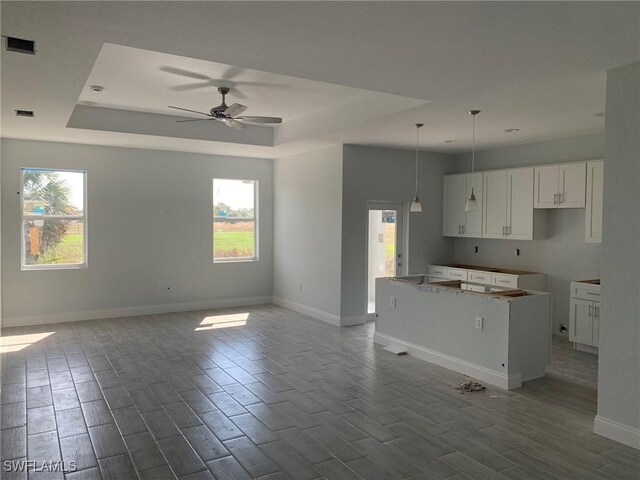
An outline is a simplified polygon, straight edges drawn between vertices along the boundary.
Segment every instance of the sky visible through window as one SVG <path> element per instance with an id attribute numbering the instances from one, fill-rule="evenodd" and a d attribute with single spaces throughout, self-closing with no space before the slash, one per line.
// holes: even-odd
<path id="1" fill-rule="evenodd" d="M 253 209 L 254 205 L 254 181 L 249 181 L 230 179 L 214 179 L 214 193 L 213 198 L 214 204 L 224 203 L 234 210 L 245 209 Z"/>

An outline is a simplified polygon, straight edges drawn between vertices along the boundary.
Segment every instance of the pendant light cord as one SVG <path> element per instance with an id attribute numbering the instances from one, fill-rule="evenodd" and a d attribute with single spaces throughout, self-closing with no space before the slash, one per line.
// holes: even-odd
<path id="1" fill-rule="evenodd" d="M 474 173 L 475 169 L 475 114 L 472 114 L 472 126 L 473 124 L 472 131 L 472 173 Z"/>
<path id="2" fill-rule="evenodd" d="M 416 125 L 416 153 L 415 174 L 415 182 L 416 186 L 415 191 L 417 196 L 418 188 L 418 171 L 419 149 L 419 133 L 420 127 Z"/>

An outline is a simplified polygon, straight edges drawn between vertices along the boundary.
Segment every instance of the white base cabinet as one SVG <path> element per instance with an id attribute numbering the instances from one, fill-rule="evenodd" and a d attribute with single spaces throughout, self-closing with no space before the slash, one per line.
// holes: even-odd
<path id="1" fill-rule="evenodd" d="M 592 283 L 594 281 L 584 281 L 582 282 L 571 282 L 571 288 L 569 330 L 569 340 L 578 344 L 593 347 L 598 347 L 599 341 L 600 313 L 600 285 Z"/>
<path id="2" fill-rule="evenodd" d="M 449 280 L 456 280 L 496 287 L 531 290 L 544 292 L 546 289 L 546 275 L 539 273 L 497 268 L 471 265 L 463 265 L 454 264 L 450 265 L 430 265 L 428 268 L 428 274 L 433 277 Z M 473 290 L 473 284 L 469 289 Z"/>

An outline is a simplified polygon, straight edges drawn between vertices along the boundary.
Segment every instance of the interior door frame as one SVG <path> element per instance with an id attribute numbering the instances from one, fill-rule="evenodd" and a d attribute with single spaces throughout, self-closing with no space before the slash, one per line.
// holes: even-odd
<path id="1" fill-rule="evenodd" d="M 408 223 L 404 220 L 408 218 L 409 209 L 409 205 L 402 202 L 376 201 L 368 201 L 366 204 L 366 209 L 364 213 L 366 217 L 365 259 L 365 265 L 364 276 L 366 280 L 364 283 L 364 296 L 365 300 L 364 311 L 368 312 L 368 285 L 369 263 L 369 212 L 372 210 L 392 210 L 397 211 L 396 228 L 396 276 L 403 276 L 408 274 Z M 401 264 L 399 269 L 397 265 L 397 259 L 398 250 L 400 254 Z"/>

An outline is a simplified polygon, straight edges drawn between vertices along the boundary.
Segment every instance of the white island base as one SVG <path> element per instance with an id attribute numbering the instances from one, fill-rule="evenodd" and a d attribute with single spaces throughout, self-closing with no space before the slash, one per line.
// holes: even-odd
<path id="1" fill-rule="evenodd" d="M 522 382 L 543 376 L 550 359 L 551 331 L 550 294 L 540 292 L 522 291 L 479 293 L 462 289 L 458 282 L 424 283 L 430 279 L 424 276 L 381 278 L 376 280 L 376 330 L 374 336 L 375 343 L 405 350 L 410 354 L 427 361 L 507 390 L 519 388 Z"/>

